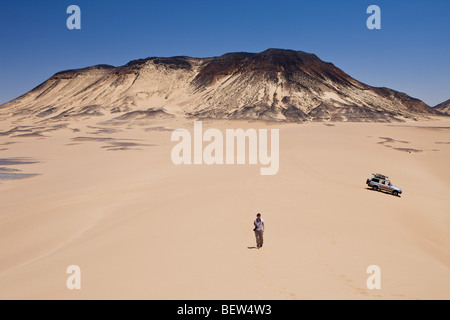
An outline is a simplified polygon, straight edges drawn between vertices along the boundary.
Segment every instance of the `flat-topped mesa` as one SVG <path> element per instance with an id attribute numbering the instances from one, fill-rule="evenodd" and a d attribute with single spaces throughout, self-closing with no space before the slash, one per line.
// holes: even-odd
<path id="1" fill-rule="evenodd" d="M 85 68 L 78 69 L 74 69 L 62 71 L 57 73 L 50 78 L 50 80 L 68 79 L 72 79 L 80 75 L 92 73 L 96 71 L 109 71 L 115 69 L 115 67 L 110 65 L 102 64 L 98 65 L 97 65 Z"/>
<path id="2" fill-rule="evenodd" d="M 294 75 L 303 73 L 313 77 L 319 77 L 323 79 L 329 77 L 348 85 L 352 85 L 352 81 L 347 81 L 350 77 L 330 63 L 324 62 L 315 55 L 299 51 L 275 49 L 270 49 L 258 54 L 252 53 L 242 53 L 244 52 L 226 54 L 217 58 L 207 61 L 199 73 L 195 80 L 195 84 L 208 86 L 213 83 L 214 78 L 231 75 L 236 72 L 244 73 L 242 72 L 264 73 L 267 79 L 276 81 L 278 72 L 288 79 Z M 356 83 L 360 86 L 364 86 L 362 83 Z"/>
<path id="3" fill-rule="evenodd" d="M 188 70 L 192 70 L 192 65 L 190 61 L 193 58 L 183 57 L 176 57 L 164 58 L 153 57 L 149 58 L 136 60 L 131 61 L 125 65 L 121 67 L 116 68 L 115 73 L 119 75 L 122 74 L 139 74 L 140 70 L 151 64 L 164 67 L 175 70 L 181 69 Z"/>
<path id="4" fill-rule="evenodd" d="M 68 120 L 73 117 L 80 118 L 111 115 L 111 119 L 119 117 L 127 119 L 126 113 L 158 109 L 178 117 L 189 117 L 215 119 L 242 119 L 297 122 L 312 121 L 364 121 L 379 122 L 402 121 L 406 119 L 423 119 L 431 115 L 440 114 L 419 100 L 391 89 L 371 87 L 353 78 L 331 63 L 322 61 L 314 54 L 293 50 L 269 49 L 260 53 L 235 52 L 209 58 L 194 58 L 183 56 L 165 58 L 153 57 L 131 61 L 123 66 L 98 65 L 91 67 L 58 72 L 48 80 L 26 94 L 0 107 L 2 117 L 26 116 L 43 121 L 53 121 Z M 95 109 L 95 112 L 85 112 L 86 108 Z"/>

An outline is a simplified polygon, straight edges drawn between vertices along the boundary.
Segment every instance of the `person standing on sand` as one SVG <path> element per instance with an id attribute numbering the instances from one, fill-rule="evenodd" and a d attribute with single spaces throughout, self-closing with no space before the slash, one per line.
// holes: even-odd
<path id="1" fill-rule="evenodd" d="M 254 228 L 256 239 L 257 244 L 257 248 L 260 249 L 263 245 L 263 236 L 265 227 L 264 225 L 264 221 L 261 217 L 261 214 L 259 213 L 258 212 L 257 217 L 254 221 L 254 224 L 255 228 Z"/>

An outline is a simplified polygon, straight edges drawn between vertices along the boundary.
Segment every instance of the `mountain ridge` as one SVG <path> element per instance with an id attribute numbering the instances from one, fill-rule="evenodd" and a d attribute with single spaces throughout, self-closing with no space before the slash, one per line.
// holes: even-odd
<path id="1" fill-rule="evenodd" d="M 349 121 L 388 122 L 427 117 L 438 113 L 420 100 L 391 89 L 373 87 L 356 80 L 330 62 L 323 61 L 314 54 L 301 51 L 278 49 L 269 49 L 260 53 L 235 52 L 208 58 L 194 58 L 185 56 L 165 57 L 155 57 L 133 60 L 122 66 L 116 67 L 104 64 L 83 68 L 60 71 L 38 86 L 20 97 L 0 106 L 0 116 L 31 117 L 41 120 L 55 121 L 65 118 L 80 118 L 111 114 L 113 118 L 126 119 L 126 113 L 139 111 L 150 114 L 149 110 L 161 110 L 169 116 L 221 119 L 263 120 L 295 122 L 316 121 Z"/>
<path id="2" fill-rule="evenodd" d="M 447 115 L 450 115 L 450 99 L 447 100 L 435 106 L 434 109 L 438 111 L 439 112 L 443 113 Z"/>

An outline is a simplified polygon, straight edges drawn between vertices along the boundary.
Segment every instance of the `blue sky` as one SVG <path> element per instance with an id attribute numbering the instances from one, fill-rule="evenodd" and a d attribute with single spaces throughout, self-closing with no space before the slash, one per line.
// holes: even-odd
<path id="1" fill-rule="evenodd" d="M 46 0 L 16 0 L 2 2 L 0 9 L 0 104 L 9 101 L 37 86 L 58 71 L 100 64 L 122 65 L 131 60 L 153 56 L 169 56 L 184 55 L 198 57 L 215 56 L 234 51 L 259 52 L 269 48 L 282 48 L 300 50 L 317 54 L 322 59 L 333 63 L 358 80 L 374 86 L 384 86 L 407 93 L 433 106 L 450 98 L 450 1 L 446 0 L 274 0 L 207 0 L 189 1 L 167 0 L 163 1 L 143 0 L 88 0 L 84 1 Z M 69 31 L 66 26 L 66 8 L 72 4 L 80 5 L 82 13 L 82 29 Z M 366 26 L 366 8 L 372 4 L 380 6 L 382 13 L 382 30 L 368 30 Z"/>

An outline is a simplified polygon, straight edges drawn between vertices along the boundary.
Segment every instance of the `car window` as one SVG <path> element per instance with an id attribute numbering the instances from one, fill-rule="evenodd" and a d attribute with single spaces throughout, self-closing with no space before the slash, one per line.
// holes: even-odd
<path id="1" fill-rule="evenodd" d="M 379 183 L 379 179 L 373 178 L 372 181 L 376 183 Z"/>

